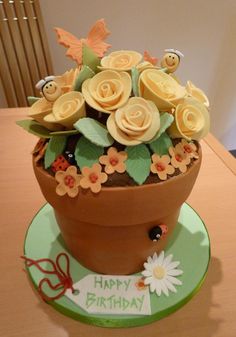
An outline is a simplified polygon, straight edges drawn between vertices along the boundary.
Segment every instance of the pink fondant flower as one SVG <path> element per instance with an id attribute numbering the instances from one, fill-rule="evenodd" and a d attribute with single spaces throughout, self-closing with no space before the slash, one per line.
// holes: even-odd
<path id="1" fill-rule="evenodd" d="M 80 181 L 80 186 L 85 189 L 86 189 L 90 188 L 93 193 L 97 193 L 100 192 L 101 188 L 101 184 L 107 181 L 108 177 L 107 174 L 102 172 L 102 168 L 100 164 L 96 163 L 90 168 L 91 167 L 83 167 L 81 171 L 82 171 L 82 177 Z"/>
<path id="2" fill-rule="evenodd" d="M 126 168 L 126 166 L 124 162 L 127 158 L 127 153 L 124 151 L 122 151 L 118 152 L 116 148 L 112 147 L 107 151 L 107 155 L 104 155 L 99 158 L 99 162 L 104 165 L 105 165 L 105 171 L 107 174 L 111 174 L 115 172 L 121 173 L 125 172 Z"/>
<path id="3" fill-rule="evenodd" d="M 191 161 L 190 157 L 184 150 L 181 144 L 179 142 L 175 147 L 171 147 L 169 148 L 169 152 L 171 156 L 171 163 L 175 168 L 179 168 L 179 170 L 183 173 L 185 173 L 187 170 L 187 166 L 190 162 Z"/>
<path id="4" fill-rule="evenodd" d="M 170 163 L 170 158 L 168 155 L 158 156 L 157 154 L 153 154 L 152 157 L 151 172 L 157 174 L 161 180 L 166 180 L 167 178 L 167 174 L 171 175 L 172 174 L 173 174 L 175 170 L 173 166 L 168 164 Z"/>
<path id="5" fill-rule="evenodd" d="M 56 193 L 60 196 L 62 196 L 66 194 L 72 198 L 78 195 L 79 191 L 78 187 L 80 183 L 81 175 L 77 175 L 77 168 L 74 166 L 69 166 L 66 171 L 57 171 L 55 175 L 55 178 L 59 184 L 57 185 L 56 189 Z"/>
<path id="6" fill-rule="evenodd" d="M 186 139 L 182 139 L 181 142 L 181 144 L 183 148 L 184 152 L 190 156 L 190 158 L 195 158 L 195 159 L 199 158 L 199 156 L 197 152 L 197 147 L 194 143 L 190 142 L 186 142 L 188 141 Z"/>

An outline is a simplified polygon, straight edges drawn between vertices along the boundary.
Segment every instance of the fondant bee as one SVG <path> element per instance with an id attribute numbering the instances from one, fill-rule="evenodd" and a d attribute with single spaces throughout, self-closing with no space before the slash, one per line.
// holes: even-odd
<path id="1" fill-rule="evenodd" d="M 161 66 L 164 68 L 166 68 L 168 73 L 172 73 L 176 71 L 180 63 L 180 59 L 184 57 L 183 53 L 177 50 L 173 49 L 165 49 L 165 53 L 161 61 Z"/>
<path id="2" fill-rule="evenodd" d="M 41 91 L 41 95 L 45 97 L 45 99 L 51 102 L 54 102 L 58 97 L 62 95 L 62 91 L 60 86 L 59 85 L 55 80 L 55 76 L 48 76 L 43 79 L 42 79 L 36 84 L 36 88 Z"/>

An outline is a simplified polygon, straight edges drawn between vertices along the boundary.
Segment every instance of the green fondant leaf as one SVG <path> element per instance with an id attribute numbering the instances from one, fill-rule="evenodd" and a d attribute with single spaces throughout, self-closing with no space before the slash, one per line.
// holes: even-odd
<path id="1" fill-rule="evenodd" d="M 104 148 L 100 146 L 98 146 L 92 143 L 87 139 L 83 136 L 78 140 L 75 150 L 75 157 L 77 164 L 80 168 L 81 169 L 85 166 L 90 167 L 95 163 L 99 163 L 99 158 L 104 152 Z"/>
<path id="2" fill-rule="evenodd" d="M 93 143 L 99 146 L 106 147 L 110 146 L 113 144 L 114 140 L 109 133 L 106 127 L 102 124 L 95 120 L 91 118 L 82 118 L 74 124 L 74 127 L 78 130 L 89 140 Z"/>
<path id="3" fill-rule="evenodd" d="M 139 70 L 138 72 L 137 68 L 133 67 L 131 70 L 132 86 L 133 92 L 135 96 L 139 96 L 138 82 L 139 76 Z"/>
<path id="4" fill-rule="evenodd" d="M 58 131 L 50 132 L 50 135 L 53 136 L 69 136 L 77 134 L 79 134 L 79 131 L 77 130 L 66 130 L 62 131 Z"/>
<path id="5" fill-rule="evenodd" d="M 33 120 L 28 119 L 26 120 L 21 120 L 16 122 L 17 126 L 18 125 L 28 132 L 37 136 L 40 138 L 49 138 L 51 137 L 50 132 L 50 130 L 49 130 L 37 122 Z"/>
<path id="6" fill-rule="evenodd" d="M 128 158 L 126 161 L 126 170 L 130 176 L 130 177 L 134 179 L 134 181 L 140 185 L 145 181 L 148 176 L 150 172 L 150 168 L 151 162 L 150 153 L 146 145 L 145 144 L 141 144 L 139 145 L 126 147 L 125 151 L 128 153 Z"/>
<path id="7" fill-rule="evenodd" d="M 166 129 L 170 127 L 170 126 L 174 120 L 174 116 L 166 112 L 160 115 L 160 128 L 154 138 L 150 141 L 148 142 L 150 143 L 154 141 L 159 138 L 162 134 L 162 133 L 166 131 Z"/>
<path id="8" fill-rule="evenodd" d="M 89 66 L 85 65 L 86 66 L 83 66 L 77 77 L 75 81 L 74 88 L 75 91 L 81 91 L 82 84 L 85 80 L 94 76 L 95 74 L 94 72 Z"/>
<path id="9" fill-rule="evenodd" d="M 85 44 L 83 44 L 82 51 L 82 61 L 83 65 L 86 65 L 95 72 L 99 71 L 98 70 L 97 66 L 101 65 L 100 64 L 100 59 L 94 52 L 94 51 Z"/>
<path id="10" fill-rule="evenodd" d="M 58 155 L 62 154 L 64 150 L 66 145 L 67 137 L 65 136 L 53 136 L 49 141 L 47 146 L 45 154 L 44 163 L 45 169 L 49 168 Z"/>
<path id="11" fill-rule="evenodd" d="M 31 106 L 37 101 L 41 98 L 40 97 L 28 96 L 27 99 L 29 106 Z"/>
<path id="12" fill-rule="evenodd" d="M 169 153 L 168 149 L 172 146 L 173 146 L 171 139 L 166 132 L 163 132 L 161 136 L 157 139 L 156 140 L 149 144 L 153 152 L 161 156 Z"/>

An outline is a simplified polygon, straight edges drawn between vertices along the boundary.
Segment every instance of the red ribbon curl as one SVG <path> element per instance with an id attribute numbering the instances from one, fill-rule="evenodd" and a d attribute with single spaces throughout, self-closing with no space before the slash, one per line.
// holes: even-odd
<path id="1" fill-rule="evenodd" d="M 49 279 L 45 277 L 45 278 L 41 279 L 38 286 L 38 290 L 40 295 L 45 301 L 49 301 L 58 299 L 64 295 L 67 289 L 71 289 L 72 292 L 74 292 L 73 283 L 70 273 L 70 263 L 68 255 L 65 253 L 59 253 L 56 258 L 56 262 L 48 258 L 44 258 L 36 260 L 22 256 L 20 257 L 25 260 L 26 266 L 27 267 L 35 266 L 43 273 L 47 274 L 56 275 L 59 281 L 57 284 L 53 285 Z M 62 288 L 61 292 L 54 296 L 49 296 L 43 292 L 43 286 L 45 283 L 53 290 L 58 290 Z M 66 260 L 66 271 L 65 273 L 61 267 L 60 262 L 61 257 L 64 257 Z M 39 264 L 45 262 L 51 264 L 52 270 L 47 270 Z"/>

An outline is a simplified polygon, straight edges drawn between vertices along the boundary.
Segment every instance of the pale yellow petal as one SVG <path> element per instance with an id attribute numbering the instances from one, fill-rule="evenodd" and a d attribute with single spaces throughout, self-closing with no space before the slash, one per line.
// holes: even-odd
<path id="1" fill-rule="evenodd" d="M 141 143 L 141 141 L 134 139 L 128 136 L 117 127 L 115 119 L 115 115 L 113 112 L 108 118 L 107 123 L 107 127 L 109 132 L 114 139 L 121 144 L 126 145 L 131 145 L 129 146 L 136 145 L 137 145 Z"/>
<path id="2" fill-rule="evenodd" d="M 55 178 L 59 183 L 63 181 L 65 176 L 65 172 L 63 171 L 57 171 L 55 175 Z"/>
<path id="3" fill-rule="evenodd" d="M 77 196 L 79 191 L 78 187 L 76 186 L 77 187 L 70 188 L 67 190 L 67 194 L 71 197 L 73 198 Z"/>
<path id="4" fill-rule="evenodd" d="M 60 196 L 62 196 L 66 194 L 66 189 L 64 184 L 61 183 L 57 185 L 56 189 L 56 193 Z"/>

